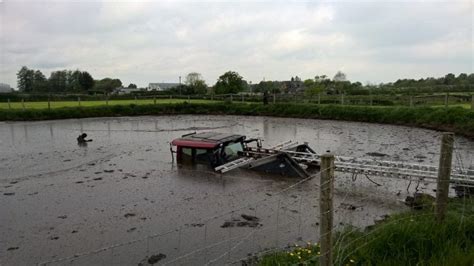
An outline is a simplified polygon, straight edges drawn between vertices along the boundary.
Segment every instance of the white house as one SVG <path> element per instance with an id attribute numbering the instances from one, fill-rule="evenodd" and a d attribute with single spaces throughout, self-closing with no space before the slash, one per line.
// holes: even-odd
<path id="1" fill-rule="evenodd" d="M 169 90 L 176 87 L 180 86 L 180 84 L 178 83 L 149 83 L 148 90 L 153 90 L 162 91 Z"/>
<path id="2" fill-rule="evenodd" d="M 130 94 L 130 93 L 139 91 L 142 89 L 136 88 L 120 87 L 119 87 L 115 89 L 114 92 L 115 93 L 119 95 Z"/>

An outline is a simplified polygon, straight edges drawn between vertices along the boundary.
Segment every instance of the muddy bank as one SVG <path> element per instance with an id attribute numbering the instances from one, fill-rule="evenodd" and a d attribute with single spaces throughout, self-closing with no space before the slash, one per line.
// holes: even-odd
<path id="1" fill-rule="evenodd" d="M 249 253 L 278 245 L 283 246 L 298 239 L 317 240 L 319 209 L 318 205 L 319 179 L 314 179 L 283 194 L 277 194 L 296 180 L 239 170 L 220 176 L 205 168 L 178 167 L 172 163 L 168 142 L 177 136 L 194 131 L 234 132 L 265 139 L 264 145 L 270 146 L 287 140 L 306 141 L 318 154 L 330 150 L 338 155 L 412 161 L 436 165 L 439 158 L 439 133 L 431 130 L 388 125 L 321 120 L 239 116 L 202 116 L 179 115 L 175 116 L 73 119 L 52 121 L 0 123 L 0 265 L 22 265 L 48 261 L 98 250 L 119 244 L 124 245 L 73 259 L 73 265 L 115 264 L 134 265 L 153 262 L 166 263 L 185 255 L 199 247 L 256 233 L 224 259 L 237 259 Z M 417 184 L 392 179 L 371 177 L 383 186 L 376 186 L 364 177 L 338 174 L 335 195 L 335 223 L 339 229 L 348 224 L 362 228 L 372 224 L 386 215 L 408 209 L 402 201 L 413 193 Z M 180 260 L 175 264 L 196 265 L 217 258 L 229 249 L 229 241 Z M 461 137 L 456 137 L 456 162 L 462 162 L 465 168 L 474 163 L 474 142 Z M 86 146 L 77 146 L 76 137 L 84 131 L 94 140 Z M 433 193 L 431 184 L 420 183 L 417 188 L 422 192 Z M 218 215 L 236 209 L 240 211 L 220 216 Z"/>

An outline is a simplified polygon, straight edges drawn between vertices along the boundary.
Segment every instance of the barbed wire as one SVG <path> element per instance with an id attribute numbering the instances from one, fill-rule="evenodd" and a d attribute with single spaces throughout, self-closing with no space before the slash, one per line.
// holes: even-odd
<path id="1" fill-rule="evenodd" d="M 132 244 L 143 241 L 147 240 L 149 238 L 153 238 L 166 235 L 173 232 L 179 231 L 184 226 L 181 226 L 165 232 L 151 235 L 141 238 L 126 242 L 108 246 L 92 251 L 76 254 L 72 256 L 57 259 L 39 263 L 38 265 L 45 265 L 62 261 L 74 259 L 85 256 L 95 254 L 102 252 L 119 247 Z M 201 219 L 195 222 L 200 223 L 207 223 L 211 221 L 244 209 L 254 204 L 256 205 L 267 201 L 271 201 L 276 198 L 272 196 L 272 199 L 264 198 L 259 200 L 254 203 L 250 204 L 245 204 L 242 206 L 235 209 L 218 214 L 210 217 L 206 219 Z M 278 192 L 273 194 L 274 196 L 279 195 L 307 181 L 314 178 L 320 174 L 318 172 L 317 174 L 309 176 L 283 189 Z M 268 185 L 272 186 L 273 184 Z"/>
<path id="2" fill-rule="evenodd" d="M 206 231 L 209 222 L 218 219 L 227 215 L 231 215 L 246 208 L 254 207 L 255 214 L 258 207 L 265 207 L 271 213 L 276 213 L 276 224 L 267 228 L 258 230 L 254 230 L 244 236 L 231 237 L 229 232 L 229 237 L 224 240 L 212 243 L 201 248 L 193 250 L 183 255 L 165 263 L 165 265 L 172 263 L 201 251 L 207 251 L 209 248 L 229 242 L 229 249 L 218 256 L 208 261 L 206 265 L 213 264 L 228 255 L 230 261 L 230 253 L 247 240 L 255 236 L 256 233 L 266 231 L 276 227 L 277 231 L 275 233 L 276 241 L 276 248 L 272 250 L 280 250 L 279 245 L 278 228 L 286 226 L 298 220 L 298 227 L 297 231 L 300 239 L 302 218 L 304 223 L 309 219 L 319 218 L 313 217 L 305 218 L 301 212 L 301 208 L 304 198 L 300 195 L 299 199 L 292 200 L 284 202 L 288 205 L 282 204 L 281 196 L 285 193 L 315 177 L 320 176 L 321 172 L 328 169 L 322 169 L 319 173 L 300 180 L 272 194 L 276 197 L 257 199 L 256 201 L 248 202 L 232 210 L 219 213 L 205 219 L 199 219 L 198 222 L 205 223 Z M 119 247 L 132 244 L 147 239 L 147 255 L 149 251 L 149 245 L 148 241 L 153 238 L 176 232 L 180 234 L 184 226 L 181 226 L 177 228 L 166 232 L 147 236 L 144 238 L 134 240 L 106 247 L 93 251 L 79 254 L 69 257 L 50 261 L 39 264 L 42 265 L 72 259 L 74 260 L 80 257 L 102 252 Z M 356 241 L 368 236 L 390 224 L 408 218 L 413 219 L 420 216 L 433 215 L 433 213 L 416 215 L 396 220 L 391 220 L 361 236 L 346 243 L 344 242 L 344 238 L 351 233 L 359 229 L 354 227 L 346 234 L 336 240 L 335 246 L 337 250 L 336 254 L 343 254 L 347 248 Z M 290 209 L 287 207 L 299 201 L 299 207 L 298 216 L 287 213 Z M 274 182 L 270 184 L 265 184 L 256 188 L 245 189 L 238 192 L 240 193 L 264 189 L 268 187 L 274 186 Z M 360 248 L 369 244 L 376 239 L 372 239 L 361 246 L 353 250 L 342 258 L 342 263 L 352 254 L 358 251 Z M 290 219 L 291 221 L 281 226 L 279 219 L 281 210 L 285 211 L 285 219 Z M 455 159 L 463 170 L 463 161 L 456 148 L 455 150 Z M 342 204 L 345 203 L 351 192 L 347 190 L 343 195 L 341 203 L 337 208 L 341 208 Z M 319 236 L 320 238 L 328 234 L 333 234 L 339 227 L 338 223 L 327 233 Z M 276 210 L 267 205 L 278 200 L 278 205 Z M 334 182 L 336 180 L 328 180 L 326 183 L 314 185 L 320 187 L 326 185 L 330 182 Z M 354 172 L 350 179 L 354 183 L 357 179 L 357 175 L 354 179 Z M 466 201 L 464 201 L 463 210 L 463 219 L 464 217 L 465 205 Z M 394 197 L 381 197 L 387 199 L 394 200 Z M 419 207 L 433 206 L 431 204 L 426 204 Z M 320 213 L 321 216 L 330 212 L 330 211 Z M 207 237 L 207 233 L 205 233 L 205 243 Z M 340 261 L 341 257 L 336 259 Z"/>

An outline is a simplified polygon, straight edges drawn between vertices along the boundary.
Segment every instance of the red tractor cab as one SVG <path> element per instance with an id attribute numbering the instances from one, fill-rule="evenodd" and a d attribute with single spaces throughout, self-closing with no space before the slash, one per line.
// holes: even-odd
<path id="1" fill-rule="evenodd" d="M 171 143 L 171 145 L 176 146 L 176 157 L 178 163 L 188 163 L 195 164 L 193 163 L 207 164 L 213 167 L 215 167 L 236 159 L 240 157 L 245 148 L 246 143 L 245 136 L 241 135 L 221 133 L 211 132 L 205 132 L 201 133 L 193 133 L 184 135 L 180 138 L 174 139 Z"/>
<path id="2" fill-rule="evenodd" d="M 210 166 L 217 172 L 224 173 L 237 168 L 244 168 L 267 173 L 298 177 L 308 177 L 309 173 L 305 170 L 313 166 L 319 167 L 318 161 L 319 157 L 306 143 L 300 144 L 292 141 L 288 141 L 269 148 L 263 148 L 260 139 L 246 139 L 246 136 L 226 133 L 208 132 L 187 134 L 173 140 L 170 144 L 170 149 L 172 153 L 176 153 L 177 162 L 181 164 L 204 164 Z M 257 142 L 254 146 L 248 145 L 252 142 Z M 174 152 L 172 146 L 177 146 Z"/>

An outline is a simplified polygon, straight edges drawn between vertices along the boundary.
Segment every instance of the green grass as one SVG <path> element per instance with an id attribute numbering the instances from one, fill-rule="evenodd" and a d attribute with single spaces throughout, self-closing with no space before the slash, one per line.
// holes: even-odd
<path id="1" fill-rule="evenodd" d="M 451 104 L 450 103 L 449 108 L 454 107 L 459 107 L 467 109 L 471 109 L 471 104 Z M 433 105 L 432 107 L 440 108 L 440 107 L 444 108 L 445 107 L 444 103 L 443 105 Z"/>
<path id="2" fill-rule="evenodd" d="M 473 265 L 474 261 L 474 200 L 457 199 L 452 201 L 444 223 L 436 223 L 432 210 L 412 211 L 393 216 L 365 231 L 349 228 L 336 234 L 333 255 L 335 265 L 451 265 Z M 259 265 L 305 265 L 319 265 L 319 244 L 310 244 L 303 247 L 296 247 L 288 250 L 266 255 L 259 260 Z"/>
<path id="3" fill-rule="evenodd" d="M 212 102 L 207 102 L 179 103 L 166 102 L 158 104 L 125 104 L 104 106 L 60 107 L 49 110 L 28 108 L 24 109 L 0 109 L 0 121 L 61 119 L 93 117 L 119 116 L 156 115 L 191 114 L 238 115 L 269 116 L 320 119 L 342 120 L 414 126 L 446 131 L 451 131 L 465 136 L 474 138 L 474 112 L 460 107 L 453 108 L 411 107 L 383 107 L 327 105 L 303 104 L 277 104 L 263 105 L 259 103 L 244 103 Z"/>
<path id="4" fill-rule="evenodd" d="M 106 101 L 81 101 L 79 106 L 79 101 L 51 101 L 51 108 L 76 107 L 87 107 L 102 106 L 106 106 Z M 107 103 L 111 106 L 116 105 L 131 105 L 129 104 L 145 105 L 154 104 L 153 99 L 141 99 L 137 100 L 111 100 Z M 186 101 L 192 103 L 211 103 L 216 101 L 197 99 L 156 99 L 156 104 L 173 104 L 182 103 Z M 25 109 L 48 109 L 48 102 L 43 101 L 41 102 L 24 102 Z M 6 109 L 10 108 L 15 109 L 23 109 L 23 103 L 19 102 L 11 102 L 10 105 L 6 102 L 0 102 L 0 109 Z"/>
<path id="5" fill-rule="evenodd" d="M 106 106 L 106 100 L 88 100 L 86 101 L 81 101 L 79 106 L 79 101 L 51 101 L 51 108 L 74 107 Z M 201 99 L 177 99 L 161 98 L 156 100 L 156 104 L 174 104 L 186 102 L 193 103 L 215 103 L 216 101 Z M 152 104 L 154 103 L 153 99 L 123 100 L 115 99 L 108 102 L 109 105 L 125 105 L 134 104 L 141 105 Z M 48 101 L 27 101 L 24 103 L 25 109 L 48 109 Z M 407 105 L 399 105 L 395 104 L 391 105 L 375 105 L 371 106 L 362 104 L 350 104 L 350 103 L 343 106 L 360 107 L 385 108 L 404 107 Z M 0 102 L 0 109 L 23 109 L 23 103 L 19 102 L 11 102 L 10 105 L 6 102 Z M 459 107 L 467 109 L 471 109 L 471 103 L 466 103 L 464 104 L 457 103 L 448 105 L 450 108 Z M 432 104 L 427 104 L 416 106 L 419 107 L 437 107 L 435 108 L 445 107 L 445 105 L 441 103 L 434 103 Z M 306 100 L 306 104 L 312 104 L 316 105 L 318 101 L 310 100 L 312 101 Z M 322 104 L 323 106 L 332 105 L 339 105 L 339 103 L 335 103 L 331 104 Z M 237 98 L 234 100 L 238 103 L 241 99 Z M 289 102 L 283 104 L 295 104 L 295 102 Z M 302 103 L 301 101 L 297 103 Z"/>

